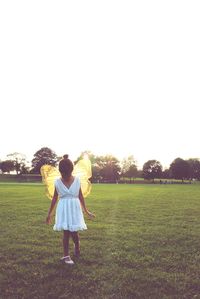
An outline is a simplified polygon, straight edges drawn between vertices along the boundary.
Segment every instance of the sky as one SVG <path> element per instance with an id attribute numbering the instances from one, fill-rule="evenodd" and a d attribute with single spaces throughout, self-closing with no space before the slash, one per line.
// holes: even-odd
<path id="1" fill-rule="evenodd" d="M 58 155 L 69 154 L 72 160 L 76 159 L 82 151 L 89 150 L 98 155 L 112 154 L 119 159 L 133 155 L 140 168 L 147 160 L 156 159 L 166 168 L 176 158 L 200 158 L 199 121 L 200 79 L 200 1 L 171 0 L 133 1 L 119 0 L 83 1 L 26 1 L 0 1 L 0 155 L 0 160 L 5 159 L 7 154 L 18 152 L 25 154 L 30 162 L 38 150 L 43 147 L 49 147 Z"/>

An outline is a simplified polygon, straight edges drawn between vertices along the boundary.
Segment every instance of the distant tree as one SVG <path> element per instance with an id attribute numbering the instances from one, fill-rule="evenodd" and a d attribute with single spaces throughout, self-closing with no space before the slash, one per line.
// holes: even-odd
<path id="1" fill-rule="evenodd" d="M 92 182 L 100 182 L 102 180 L 101 171 L 100 167 L 99 167 L 96 163 L 92 165 Z"/>
<path id="2" fill-rule="evenodd" d="M 117 182 L 119 178 L 121 168 L 120 168 L 118 159 L 111 155 L 108 155 L 104 156 L 100 156 L 96 157 L 96 165 L 99 169 L 99 175 L 103 181 L 110 182 Z"/>
<path id="3" fill-rule="evenodd" d="M 142 169 L 138 169 L 137 172 L 137 176 L 138 178 L 142 178 L 143 177 L 143 173 Z"/>
<path id="4" fill-rule="evenodd" d="M 190 158 L 192 159 L 186 160 L 189 165 L 189 178 L 192 179 L 196 179 L 200 180 L 200 160 L 196 158 L 197 159 L 192 158 L 194 159 Z"/>
<path id="5" fill-rule="evenodd" d="M 20 174 L 28 174 L 30 171 L 30 167 L 29 167 L 26 165 L 22 165 L 20 172 Z"/>
<path id="6" fill-rule="evenodd" d="M 32 168 L 31 173 L 39 174 L 41 166 L 45 165 L 46 164 L 56 166 L 58 160 L 57 156 L 54 151 L 47 147 L 43 147 L 34 154 L 34 157 L 32 161 Z"/>
<path id="7" fill-rule="evenodd" d="M 170 165 L 170 171 L 171 173 L 173 178 L 177 179 L 181 179 L 183 181 L 185 179 L 189 178 L 190 168 L 189 163 L 183 159 L 181 158 L 176 158 Z"/>
<path id="8" fill-rule="evenodd" d="M 133 155 L 132 155 L 128 156 L 129 157 L 123 159 L 121 162 L 121 175 L 124 176 L 125 176 L 125 175 L 129 169 L 131 165 L 136 165 L 136 162 Z"/>
<path id="9" fill-rule="evenodd" d="M 126 173 L 126 175 L 130 180 L 131 182 L 131 178 L 132 179 L 136 178 L 138 173 L 137 168 L 137 166 L 133 164 L 134 165 L 131 165 Z"/>
<path id="10" fill-rule="evenodd" d="M 16 152 L 13 153 L 9 154 L 8 153 L 7 157 L 14 162 L 14 169 L 18 175 L 21 172 L 22 174 L 26 167 L 26 156 L 23 154 Z"/>
<path id="11" fill-rule="evenodd" d="M 124 177 L 128 177 L 130 180 L 131 182 L 131 179 L 136 177 L 137 175 L 137 169 L 136 162 L 133 156 L 132 155 L 128 157 L 123 159 L 121 165 L 121 176 Z"/>
<path id="12" fill-rule="evenodd" d="M 14 166 L 15 168 L 14 163 L 14 161 L 10 160 L 4 160 L 6 161 L 2 161 L 0 164 L 0 168 L 3 173 L 9 173 L 15 169 Z"/>
<path id="13" fill-rule="evenodd" d="M 95 156 L 95 160 L 92 165 L 92 180 L 94 181 L 101 182 L 104 178 L 103 179 L 103 174 L 102 169 L 103 169 L 105 164 L 104 161 L 104 157 L 102 156 Z"/>
<path id="14" fill-rule="evenodd" d="M 146 179 L 152 179 L 154 180 L 156 178 L 161 178 L 162 174 L 162 166 L 160 162 L 156 160 L 150 160 L 146 162 L 143 166 L 143 177 Z"/>
<path id="15" fill-rule="evenodd" d="M 162 173 L 162 178 L 167 179 L 171 178 L 170 177 L 170 170 L 169 169 L 165 169 Z"/>

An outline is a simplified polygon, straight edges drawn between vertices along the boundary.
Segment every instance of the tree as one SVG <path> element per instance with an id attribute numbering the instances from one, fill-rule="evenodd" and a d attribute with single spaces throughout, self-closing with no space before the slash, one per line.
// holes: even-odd
<path id="1" fill-rule="evenodd" d="M 45 165 L 46 164 L 54 166 L 56 166 L 58 160 L 57 156 L 54 151 L 47 147 L 43 147 L 34 154 L 34 157 L 32 161 L 32 168 L 31 173 L 35 173 L 39 175 L 41 166 Z"/>
<path id="2" fill-rule="evenodd" d="M 123 159 L 121 165 L 122 163 L 121 168 L 121 176 L 124 177 L 128 177 L 130 180 L 131 182 L 131 179 L 137 176 L 137 170 L 136 161 L 135 161 L 133 156 L 132 155 L 127 158 Z"/>
<path id="3" fill-rule="evenodd" d="M 137 169 L 137 176 L 138 178 L 142 178 L 143 177 L 143 173 L 142 169 Z"/>
<path id="4" fill-rule="evenodd" d="M 154 180 L 156 178 L 160 178 L 162 174 L 162 166 L 160 162 L 156 160 L 150 160 L 146 162 L 143 166 L 143 177 L 146 179 L 152 179 Z"/>
<path id="5" fill-rule="evenodd" d="M 4 160 L 6 161 L 2 161 L 0 164 L 0 168 L 3 173 L 8 172 L 6 173 L 11 173 L 9 172 L 14 170 L 14 161 L 10 160 Z"/>
<path id="6" fill-rule="evenodd" d="M 131 183 L 131 179 L 136 177 L 138 172 L 137 170 L 137 166 L 133 164 L 131 165 L 130 166 L 127 172 L 126 171 L 126 175 L 130 180 Z"/>
<path id="7" fill-rule="evenodd" d="M 9 154 L 6 156 L 11 159 L 13 161 L 14 165 L 14 170 L 15 170 L 17 174 L 25 172 L 24 171 L 25 168 L 26 170 L 26 156 L 23 154 L 17 152 L 13 152 L 15 153 Z"/>
<path id="8" fill-rule="evenodd" d="M 100 182 L 102 179 L 102 177 L 100 173 L 101 171 L 100 167 L 96 163 L 92 165 L 92 182 Z"/>
<path id="9" fill-rule="evenodd" d="M 176 158 L 170 165 L 170 170 L 173 178 L 177 179 L 181 179 L 183 182 L 183 180 L 188 178 L 189 177 L 190 167 L 188 162 L 181 158 Z"/>
<path id="10" fill-rule="evenodd" d="M 30 170 L 29 166 L 25 165 L 22 165 L 20 172 L 20 174 L 28 174 Z"/>
<path id="11" fill-rule="evenodd" d="M 96 167 L 100 168 L 99 169 L 99 175 L 103 181 L 108 182 L 117 182 L 119 178 L 120 168 L 118 159 L 111 155 L 105 155 L 107 156 L 102 156 L 96 157 Z"/>
<path id="12" fill-rule="evenodd" d="M 194 159 L 190 158 L 192 159 L 187 160 L 187 162 L 189 165 L 189 178 L 192 179 L 196 179 L 200 180 L 200 160 L 198 159 Z"/>
<path id="13" fill-rule="evenodd" d="M 165 169 L 162 173 L 162 178 L 167 179 L 171 178 L 170 177 L 170 170 L 169 169 Z"/>

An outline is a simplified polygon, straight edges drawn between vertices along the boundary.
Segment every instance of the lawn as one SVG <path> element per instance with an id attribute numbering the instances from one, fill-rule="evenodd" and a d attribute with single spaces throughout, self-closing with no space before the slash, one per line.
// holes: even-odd
<path id="1" fill-rule="evenodd" d="M 62 255 L 61 233 L 52 231 L 52 226 L 48 226 L 44 223 L 50 202 L 44 195 L 44 187 L 40 184 L 5 184 L 0 184 L 0 210 L 1 224 L 0 247 L 0 299 L 46 298 L 50 299 L 79 298 L 150 298 L 154 299 L 177 298 L 183 299 L 200 298 L 200 199 L 200 185 L 100 185 L 94 185 L 91 194 L 86 200 L 89 209 L 97 215 L 94 221 L 86 219 L 88 230 L 80 233 L 81 241 L 81 256 L 74 266 L 62 264 L 59 260 Z"/>

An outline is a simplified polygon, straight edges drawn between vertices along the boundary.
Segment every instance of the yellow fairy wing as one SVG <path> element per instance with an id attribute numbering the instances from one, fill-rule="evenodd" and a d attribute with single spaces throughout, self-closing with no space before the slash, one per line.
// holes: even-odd
<path id="1" fill-rule="evenodd" d="M 89 159 L 85 157 L 77 162 L 75 166 L 72 174 L 75 176 L 79 177 L 81 184 L 81 189 L 84 197 L 86 197 L 90 194 L 91 190 L 91 182 L 89 181 L 89 177 L 90 179 L 92 175 L 91 163 Z M 40 170 L 42 178 L 42 180 L 45 186 L 45 192 L 46 196 L 50 199 L 52 199 L 54 192 L 54 188 L 55 190 L 54 184 L 55 180 L 61 176 L 59 171 L 56 167 L 49 165 L 43 165 Z"/>
<path id="2" fill-rule="evenodd" d="M 44 183 L 45 187 L 45 192 L 46 196 L 50 199 L 52 199 L 54 192 L 55 186 L 54 188 L 54 183 L 56 179 L 60 177 L 60 173 L 58 169 L 56 167 L 49 165 L 43 165 L 40 169 L 41 174 L 43 183 Z"/>
<path id="3" fill-rule="evenodd" d="M 86 157 L 77 162 L 75 166 L 74 165 L 73 175 L 79 177 L 81 184 L 81 189 L 84 197 L 86 197 L 90 194 L 91 190 L 91 182 L 89 181 L 89 177 L 90 179 L 92 175 L 91 161 Z"/>

